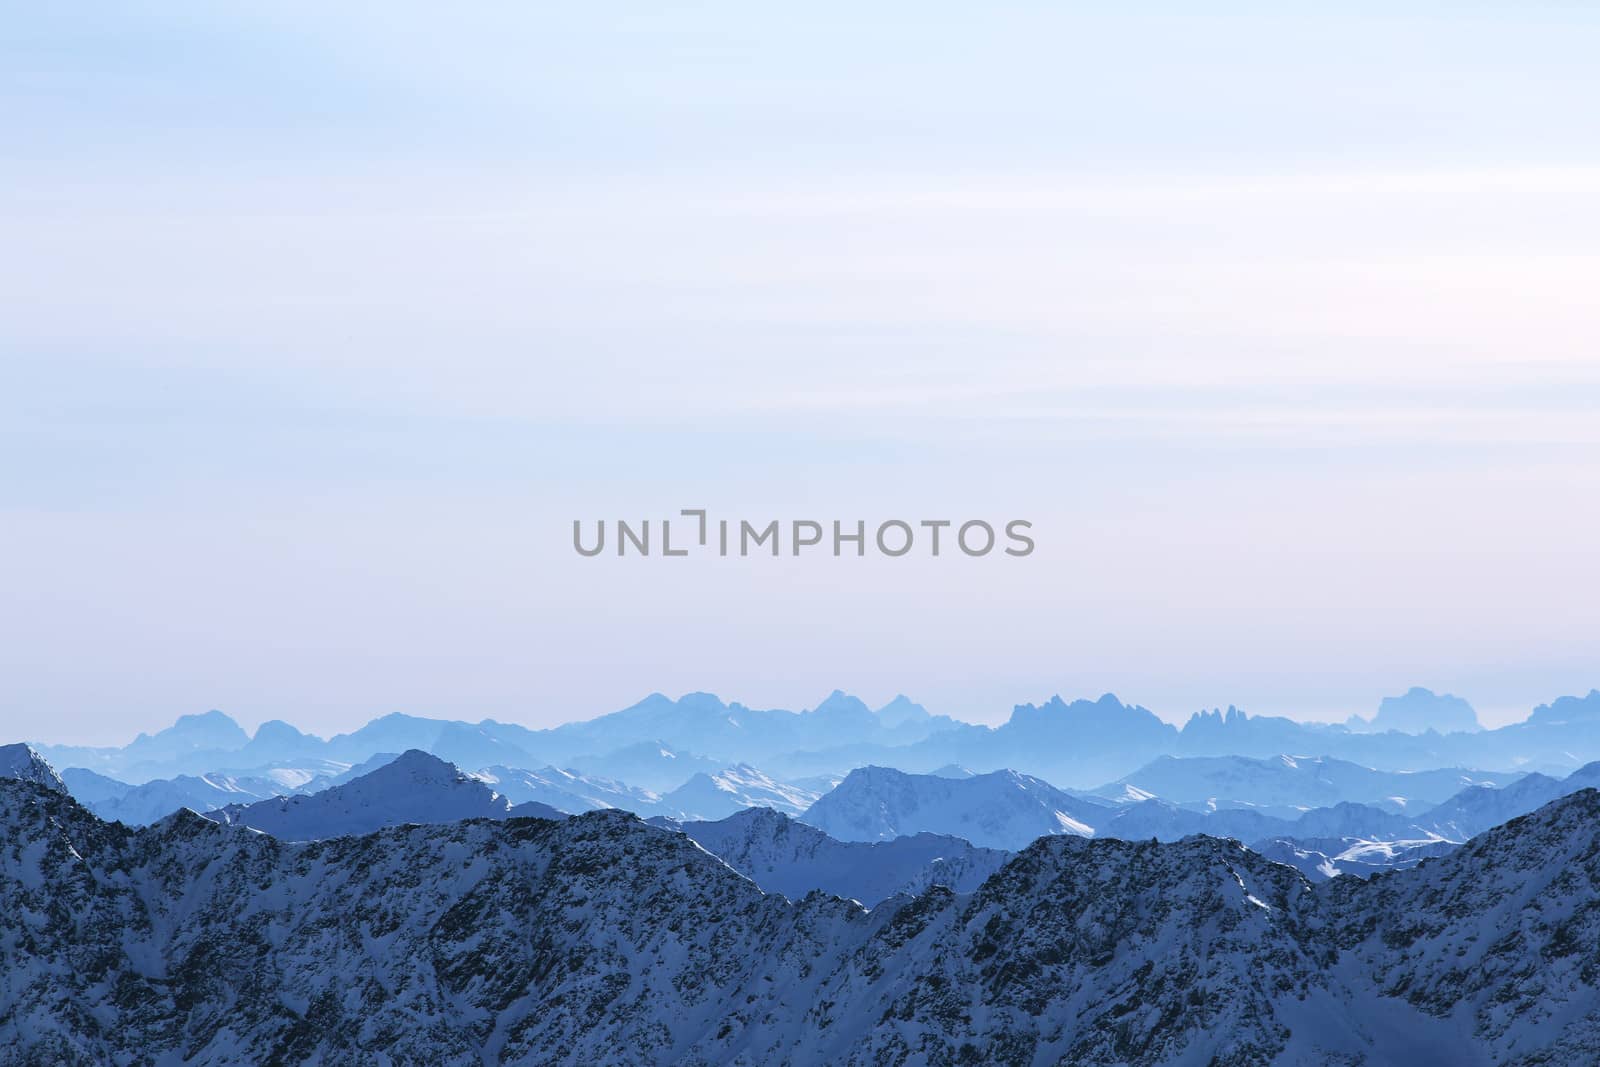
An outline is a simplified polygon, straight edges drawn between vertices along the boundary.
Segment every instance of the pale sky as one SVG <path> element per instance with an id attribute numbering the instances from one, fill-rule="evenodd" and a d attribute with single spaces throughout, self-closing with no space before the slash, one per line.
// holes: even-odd
<path id="1" fill-rule="evenodd" d="M 878 704 L 903 691 L 938 712 L 998 722 L 1019 702 L 1114 692 L 1174 720 L 1229 702 L 1255 713 L 1343 719 L 1415 684 L 1466 696 L 1492 724 L 1600 682 L 1600 300 L 1600 13 L 1580 3 L 1124 5 L 679 5 L 133 4 L 11 12 L 0 44 L 0 738 L 117 742 L 207 707 L 332 733 L 390 711 L 546 725 L 616 709 L 652 691 L 710 690 L 754 706 L 812 706 L 837 686 Z M 571 520 L 659 518 L 699 505 L 729 519 L 1029 518 L 1039 547 L 1028 559 L 581 559 L 570 549 Z"/>

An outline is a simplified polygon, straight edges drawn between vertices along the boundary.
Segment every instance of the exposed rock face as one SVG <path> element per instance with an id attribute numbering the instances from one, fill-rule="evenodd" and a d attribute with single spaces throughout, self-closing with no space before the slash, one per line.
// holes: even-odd
<path id="1" fill-rule="evenodd" d="M 793 903 L 760 889 L 683 836 L 604 810 L 560 821 L 514 819 L 399 828 L 297 845 L 180 813 L 140 831 L 101 822 L 66 796 L 32 783 L 0 780 L 0 1060 L 19 1063 L 92 1062 L 542 1064 L 992 1063 L 1157 1064 L 1587 1063 L 1600 1035 L 1600 792 L 1583 790 L 1411 870 L 1318 885 L 1229 841 L 1201 837 L 1165 844 L 1051 836 L 1032 843 L 968 896 L 937 887 L 871 911 L 818 893 Z"/>

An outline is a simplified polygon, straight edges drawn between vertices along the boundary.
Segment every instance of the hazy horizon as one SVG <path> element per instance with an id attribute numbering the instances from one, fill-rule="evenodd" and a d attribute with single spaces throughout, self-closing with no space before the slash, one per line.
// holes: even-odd
<path id="1" fill-rule="evenodd" d="M 1119 693 L 1179 722 L 1201 706 L 1337 721 L 1417 684 L 1468 697 L 1489 725 L 1600 683 L 1600 356 L 1600 64 L 1600 10 L 1572 5 L 1341 5 L 1336 11 L 1241 2 L 1090 11 L 1036 3 L 977 13 L 939 5 L 535 9 L 391 3 L 381 15 L 309 4 L 140 2 L 105 9 L 35 6 L 14 13 L 0 51 L 4 60 L 0 358 L 0 734 L 116 739 L 207 707 L 343 730 L 390 711 L 547 724 L 624 707 L 643 692 L 708 689 L 767 706 L 799 706 L 837 687 L 985 722 L 1046 694 Z M 1038 546 L 1028 558 L 586 559 L 571 549 L 572 520 L 662 519 L 689 507 L 752 520 L 1028 519 Z"/>
<path id="2" fill-rule="evenodd" d="M 0 740 L 0 744 L 23 740 L 42 744 L 121 747 L 141 733 L 152 735 L 173 725 L 180 718 L 219 711 L 253 736 L 264 721 L 285 721 L 302 732 L 326 739 L 353 731 L 385 715 L 400 714 L 432 719 L 477 722 L 489 719 L 538 729 L 590 720 L 631 707 L 653 696 L 664 695 L 675 702 L 692 693 L 709 693 L 728 705 L 739 704 L 753 710 L 812 711 L 834 691 L 805 703 L 784 705 L 749 701 L 706 689 L 667 694 L 655 690 L 626 702 L 596 710 L 574 710 L 571 716 L 557 721 L 454 712 L 449 709 L 393 709 L 375 714 L 335 720 L 326 726 L 296 718 L 292 713 L 250 718 L 216 707 L 180 712 L 163 721 L 135 726 L 126 735 L 106 735 L 89 738 L 34 735 Z M 1116 692 L 1070 695 L 1063 693 L 1018 702 L 992 714 L 963 714 L 931 706 L 903 690 L 872 700 L 845 688 L 838 691 L 861 700 L 875 713 L 901 695 L 922 706 L 932 715 L 945 715 L 971 724 L 993 726 L 1006 722 L 1017 705 L 1044 705 L 1056 696 L 1068 704 L 1078 700 L 1093 701 L 1110 694 L 1129 707 L 1144 707 L 1166 723 L 1180 727 L 1196 713 L 1228 709 L 1229 703 L 1209 705 L 1181 713 L 1152 707 Z M 1493 729 L 1525 720 L 1537 706 L 1549 704 L 1563 696 L 1585 697 L 1589 689 L 1542 698 L 1522 709 L 1488 710 L 1472 705 L 1484 729 Z M 1344 724 L 1352 714 L 1370 721 L 1378 712 L 1377 700 L 1371 708 L 1335 717 L 1312 718 L 1288 715 L 1270 710 L 1238 707 L 1252 717 L 1283 717 L 1302 722 Z M 1471 704 L 1471 698 L 1439 691 L 1435 695 L 1461 697 Z M 1399 697 L 1404 691 L 1383 695 Z"/>

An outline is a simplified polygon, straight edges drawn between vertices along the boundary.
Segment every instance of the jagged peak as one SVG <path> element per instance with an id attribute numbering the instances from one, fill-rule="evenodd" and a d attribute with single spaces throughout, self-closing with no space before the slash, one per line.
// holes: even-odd
<path id="1" fill-rule="evenodd" d="M 201 814 L 187 807 L 183 807 L 140 829 L 139 834 L 153 833 L 162 836 L 172 836 L 188 838 L 218 831 L 222 828 L 218 822 L 206 818 Z"/>
<path id="2" fill-rule="evenodd" d="M 15 743 L 0 746 L 0 778 L 13 779 L 32 782 L 56 792 L 66 794 L 68 790 L 60 776 L 52 765 L 28 743 Z"/>
<path id="3" fill-rule="evenodd" d="M 1192 724 L 1225 724 L 1245 721 L 1253 717 L 1233 704 L 1229 704 L 1225 710 L 1214 707 L 1210 709 L 1201 709 L 1193 713 L 1187 721 L 1185 726 Z"/>

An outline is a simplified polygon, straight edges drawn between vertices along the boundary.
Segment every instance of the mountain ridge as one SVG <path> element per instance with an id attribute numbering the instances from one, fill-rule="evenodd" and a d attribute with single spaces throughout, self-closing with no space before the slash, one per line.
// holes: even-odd
<path id="1" fill-rule="evenodd" d="M 1408 871 L 1317 885 L 1233 842 L 1203 836 L 1169 844 L 1053 836 L 1036 840 L 965 896 L 937 886 L 870 911 L 818 892 L 792 902 L 761 890 L 686 839 L 620 813 L 411 826 L 299 845 L 235 832 L 185 812 L 138 831 L 100 821 L 68 797 L 31 782 L 0 781 L 0 892 L 17 906 L 0 911 L 0 949 L 8 978 L 0 992 L 0 1039 L 21 1056 L 60 1062 L 181 1053 L 211 1063 L 422 1060 L 432 1063 L 961 1062 L 1114 1064 L 1385 1063 L 1401 1037 L 1444 1061 L 1581 1058 L 1600 1032 L 1600 905 L 1600 792 L 1584 789 Z M 16 953 L 23 922 L 30 923 L 27 957 Z"/>

